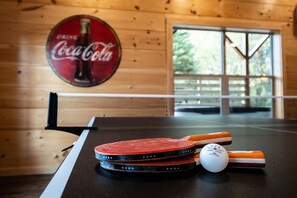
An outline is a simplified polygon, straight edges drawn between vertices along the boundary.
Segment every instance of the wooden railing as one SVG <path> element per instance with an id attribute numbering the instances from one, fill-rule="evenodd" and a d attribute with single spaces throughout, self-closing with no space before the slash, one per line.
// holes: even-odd
<path id="1" fill-rule="evenodd" d="M 174 87 L 175 85 L 174 91 L 175 89 L 175 95 L 187 95 L 208 96 L 221 96 L 221 80 L 222 76 L 218 75 L 193 75 L 175 74 Z M 220 99 L 175 99 L 175 106 L 201 106 L 220 107 Z M 229 94 L 235 96 L 245 96 L 246 87 L 244 78 L 235 78 L 233 79 L 229 79 Z M 241 107 L 245 106 L 245 99 L 230 99 L 230 105 L 233 106 Z"/>

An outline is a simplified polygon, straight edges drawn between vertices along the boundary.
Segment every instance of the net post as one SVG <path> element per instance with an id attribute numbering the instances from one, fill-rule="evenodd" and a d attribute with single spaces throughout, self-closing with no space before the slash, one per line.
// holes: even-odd
<path id="1" fill-rule="evenodd" d="M 47 127 L 57 127 L 57 121 L 58 105 L 58 97 L 57 93 L 50 92 L 49 94 L 48 101 L 48 114 Z"/>
<path id="2" fill-rule="evenodd" d="M 56 130 L 68 132 L 80 136 L 84 129 L 85 130 L 95 130 L 98 128 L 96 127 L 88 127 L 72 126 L 68 127 L 64 126 L 57 126 L 58 105 L 58 94 L 56 93 L 51 92 L 49 93 L 48 112 L 48 116 L 47 125 L 45 128 L 45 130 Z"/>

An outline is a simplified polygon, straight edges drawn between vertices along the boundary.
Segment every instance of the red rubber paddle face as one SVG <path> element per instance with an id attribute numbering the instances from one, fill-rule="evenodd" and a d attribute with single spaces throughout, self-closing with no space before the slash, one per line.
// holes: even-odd
<path id="1" fill-rule="evenodd" d="M 112 161 L 142 161 L 158 159 L 162 159 L 174 157 L 182 156 L 194 153 L 196 147 L 195 142 L 187 141 L 181 139 L 161 138 L 150 138 L 148 139 L 142 139 L 123 141 L 105 144 L 95 147 L 95 152 L 97 160 Z"/>

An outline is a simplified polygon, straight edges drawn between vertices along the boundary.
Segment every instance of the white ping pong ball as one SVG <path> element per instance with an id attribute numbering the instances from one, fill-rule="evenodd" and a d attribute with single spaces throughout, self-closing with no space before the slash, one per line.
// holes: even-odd
<path id="1" fill-rule="evenodd" d="M 208 144 L 202 148 L 202 149 L 200 152 L 200 162 L 203 167 L 207 170 L 214 173 L 220 172 L 226 168 L 228 164 L 229 160 L 229 157 L 227 152 L 225 148 L 222 146 L 221 145 L 212 143 L 213 144 Z"/>

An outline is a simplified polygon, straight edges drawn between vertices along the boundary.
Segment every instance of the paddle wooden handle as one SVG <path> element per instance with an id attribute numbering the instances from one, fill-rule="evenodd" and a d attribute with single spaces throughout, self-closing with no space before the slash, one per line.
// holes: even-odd
<path id="1" fill-rule="evenodd" d="M 266 160 L 265 159 L 265 154 L 261 151 L 228 151 L 229 160 L 228 167 L 246 167 L 257 168 L 261 168 L 265 167 Z M 195 159 L 197 164 L 200 164 L 199 160 L 200 156 L 200 154 L 198 153 L 196 154 L 195 155 Z"/>
<path id="2" fill-rule="evenodd" d="M 222 145 L 227 145 L 232 143 L 232 136 L 230 132 L 213 132 L 215 133 L 210 133 L 193 135 L 187 136 L 183 138 L 182 139 L 186 141 L 193 141 L 196 143 L 197 147 L 201 147 L 200 148 L 210 143 L 216 143 Z"/>

